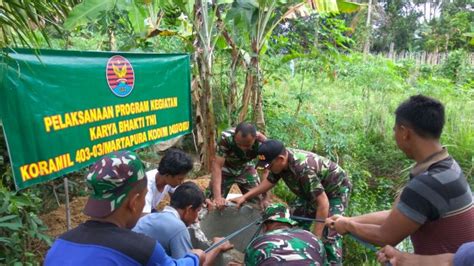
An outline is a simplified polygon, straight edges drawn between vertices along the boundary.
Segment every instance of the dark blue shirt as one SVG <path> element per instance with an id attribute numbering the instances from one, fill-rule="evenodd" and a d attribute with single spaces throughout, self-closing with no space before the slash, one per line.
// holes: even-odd
<path id="1" fill-rule="evenodd" d="M 56 240 L 46 256 L 45 265 L 148 265 L 177 265 L 190 266 L 199 265 L 199 260 L 197 256 L 193 254 L 187 254 L 184 258 L 176 260 L 166 255 L 161 245 L 156 241 L 142 234 L 136 233 L 130 230 L 121 228 L 111 223 L 107 223 L 95 221 L 88 221 L 76 228 L 63 234 Z"/>

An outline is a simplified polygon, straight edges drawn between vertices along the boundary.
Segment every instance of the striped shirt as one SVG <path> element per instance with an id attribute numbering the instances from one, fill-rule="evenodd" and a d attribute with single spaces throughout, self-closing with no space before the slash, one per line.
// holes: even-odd
<path id="1" fill-rule="evenodd" d="M 400 201 L 397 206 L 398 210 L 410 219 L 422 225 L 411 237 L 416 254 L 429 255 L 444 253 L 454 253 L 465 242 L 474 241 L 474 211 L 472 193 L 467 181 L 456 161 L 444 150 L 432 156 L 412 169 L 409 183 L 404 189 L 400 197 Z"/>

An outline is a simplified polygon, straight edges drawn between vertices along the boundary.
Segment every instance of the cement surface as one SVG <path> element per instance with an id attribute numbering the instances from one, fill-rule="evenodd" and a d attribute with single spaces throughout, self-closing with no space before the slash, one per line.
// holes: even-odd
<path id="1" fill-rule="evenodd" d="M 211 243 L 204 238 L 211 240 L 215 237 L 225 237 L 261 218 L 261 212 L 259 208 L 253 205 L 244 205 L 242 208 L 238 209 L 234 207 L 226 207 L 223 211 L 215 210 L 209 212 L 205 211 L 200 220 L 200 225 L 198 226 L 194 226 L 190 229 L 191 237 L 194 248 L 199 248 L 205 250 Z M 233 238 L 229 241 L 234 245 L 234 249 L 226 253 L 216 261 L 216 265 L 226 265 L 231 261 L 235 261 L 243 263 L 244 254 L 243 253 L 248 244 L 258 229 L 258 225 L 254 225 Z M 198 227 L 203 231 L 200 233 Z"/>

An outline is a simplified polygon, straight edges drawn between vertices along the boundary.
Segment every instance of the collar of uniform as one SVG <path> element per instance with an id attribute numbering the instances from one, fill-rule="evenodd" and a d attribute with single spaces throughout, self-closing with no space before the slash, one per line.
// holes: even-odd
<path id="1" fill-rule="evenodd" d="M 165 207 L 162 212 L 165 213 L 171 213 L 176 216 L 176 218 L 180 219 L 180 216 L 177 210 L 174 208 L 170 206 L 165 206 Z"/>
<path id="2" fill-rule="evenodd" d="M 431 155 L 423 161 L 419 163 L 418 163 L 412 168 L 410 172 L 410 176 L 413 177 L 419 175 L 424 172 L 427 171 L 428 168 L 435 163 L 436 163 L 449 157 L 448 151 L 447 151 L 446 147 L 443 147 L 442 150 Z"/>

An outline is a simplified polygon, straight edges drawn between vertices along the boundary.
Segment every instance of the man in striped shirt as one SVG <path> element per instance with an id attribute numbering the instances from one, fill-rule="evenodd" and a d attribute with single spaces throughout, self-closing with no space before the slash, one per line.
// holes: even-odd
<path id="1" fill-rule="evenodd" d="M 472 194 L 469 185 L 458 164 L 448 153 L 439 141 L 445 121 L 444 106 L 438 101 L 432 98 L 420 95 L 412 97 L 400 105 L 396 111 L 396 121 L 394 129 L 395 140 L 399 148 L 411 159 L 416 160 L 416 165 L 410 170 L 410 180 L 395 203 L 391 210 L 372 213 L 356 217 L 347 218 L 340 216 L 328 217 L 327 224 L 342 234 L 351 233 L 369 242 L 380 245 L 396 245 L 409 235 L 413 243 L 415 254 L 424 255 L 432 255 L 446 253 L 455 253 L 463 243 L 474 241 L 474 211 Z"/>

